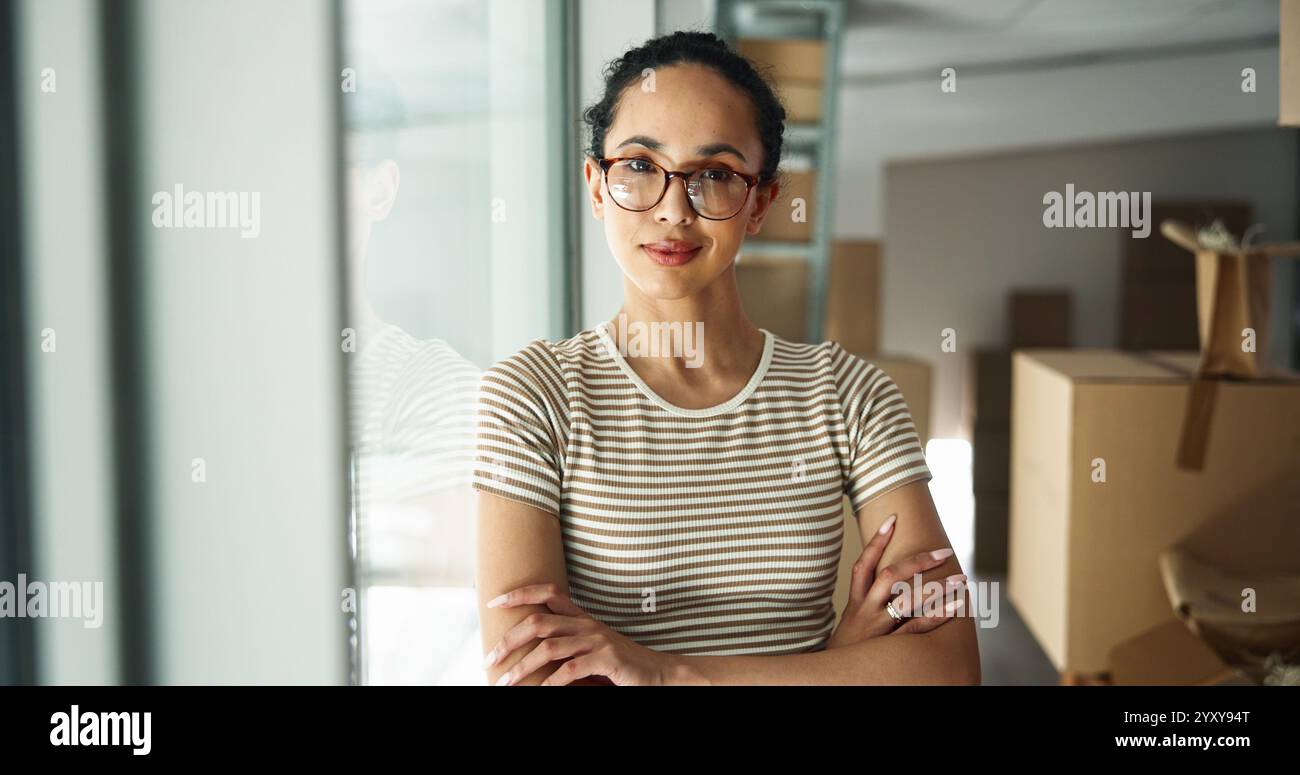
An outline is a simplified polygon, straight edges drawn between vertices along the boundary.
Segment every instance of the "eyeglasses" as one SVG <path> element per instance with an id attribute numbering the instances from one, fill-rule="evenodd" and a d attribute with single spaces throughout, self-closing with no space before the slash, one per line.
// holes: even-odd
<path id="1" fill-rule="evenodd" d="M 749 192 L 760 180 L 756 177 L 721 167 L 708 167 L 693 171 L 669 171 L 654 162 L 644 158 L 616 158 L 599 159 L 607 187 L 615 203 L 623 209 L 635 212 L 644 212 L 657 206 L 664 197 L 673 177 L 684 178 L 687 197 L 693 211 L 701 217 L 710 220 L 727 220 L 738 214 L 747 202 Z"/>

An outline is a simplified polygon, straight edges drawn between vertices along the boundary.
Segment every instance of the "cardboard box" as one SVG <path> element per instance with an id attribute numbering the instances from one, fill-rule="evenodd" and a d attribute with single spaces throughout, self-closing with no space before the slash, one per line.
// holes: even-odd
<path id="1" fill-rule="evenodd" d="M 823 116 L 823 84 L 813 82 L 788 80 L 783 79 L 776 82 L 775 87 L 785 109 L 787 122 L 800 123 L 816 123 L 821 121 Z"/>
<path id="2" fill-rule="evenodd" d="M 786 110 L 788 122 L 803 123 L 819 123 L 823 116 L 823 83 L 825 79 L 826 55 L 826 43 L 819 39 L 740 39 L 737 45 L 738 51 L 756 65 L 760 71 L 772 82 Z"/>
<path id="3" fill-rule="evenodd" d="M 1010 462 L 1011 432 L 1009 427 L 1001 426 L 987 427 L 977 421 L 972 441 L 972 480 L 973 490 L 977 493 L 998 493 L 1007 494 L 1010 490 Z"/>
<path id="4" fill-rule="evenodd" d="M 975 492 L 974 497 L 975 508 L 974 517 L 974 569 L 977 574 L 1005 576 L 1008 569 L 1009 519 L 1009 494 L 1004 492 Z"/>
<path id="5" fill-rule="evenodd" d="M 736 264 L 736 275 L 738 288 L 746 314 L 754 325 L 771 331 L 778 336 L 791 342 L 802 342 L 806 340 L 809 272 L 806 260 L 798 257 L 785 258 L 745 256 L 743 251 Z"/>
<path id="6" fill-rule="evenodd" d="M 1228 200 L 1162 200 L 1152 202 L 1150 215 L 1151 233 L 1147 238 L 1135 238 L 1130 231 L 1123 231 L 1123 264 L 1121 274 L 1123 287 L 1138 284 L 1195 286 L 1195 266 L 1183 248 L 1163 237 L 1159 232 L 1160 224 L 1167 220 L 1176 220 L 1197 228 L 1210 225 L 1217 218 L 1234 234 L 1240 236 L 1253 224 L 1250 203 Z"/>
<path id="7" fill-rule="evenodd" d="M 880 243 L 875 241 L 837 241 L 832 244 L 823 335 L 825 339 L 838 342 L 848 351 L 865 356 L 876 352 L 879 344 L 879 323 Z"/>
<path id="8" fill-rule="evenodd" d="M 911 413 L 923 448 L 929 437 L 929 420 L 931 409 L 931 367 L 928 363 L 906 356 L 877 356 L 862 356 L 890 375 L 900 389 Z M 845 527 L 836 588 L 833 597 L 833 605 L 837 615 L 841 614 L 848 599 L 848 589 L 851 579 L 852 566 L 860 555 L 864 545 L 856 517 L 852 512 L 847 497 L 842 500 Z"/>
<path id="9" fill-rule="evenodd" d="M 1069 347 L 1073 346 L 1072 329 L 1072 292 L 1067 289 L 1021 289 L 1012 291 L 1008 297 L 1008 335 L 1010 348 Z"/>
<path id="10" fill-rule="evenodd" d="M 1185 283 L 1131 283 L 1121 290 L 1119 345 L 1121 349 L 1131 350 L 1171 349 L 1180 350 L 1198 349 L 1199 345 L 1197 326 L 1196 293 L 1194 278 L 1189 262 L 1190 281 Z"/>
<path id="11" fill-rule="evenodd" d="M 761 240 L 810 242 L 813 237 L 813 223 L 816 211 L 816 171 L 784 170 L 780 172 L 781 189 L 757 236 Z M 804 206 L 799 208 L 794 207 L 796 198 L 804 199 Z M 796 216 L 804 220 L 795 220 Z"/>
<path id="12" fill-rule="evenodd" d="M 1158 234 L 1159 223 L 1173 219 L 1199 227 L 1219 218 L 1233 234 L 1242 235 L 1252 222 L 1250 205 L 1243 201 L 1161 201 L 1152 203 L 1150 218 L 1154 228 L 1150 237 L 1138 239 L 1125 231 L 1123 265 L 1121 274 L 1119 346 L 1123 349 L 1197 349 L 1199 345 L 1196 302 L 1196 268 L 1185 249 Z"/>
<path id="13" fill-rule="evenodd" d="M 1229 665 L 1195 635 L 1180 620 L 1171 619 L 1115 646 L 1110 653 L 1110 672 L 1113 685 L 1167 686 L 1250 685 L 1255 685 L 1243 672 Z"/>
<path id="14" fill-rule="evenodd" d="M 966 413 L 973 422 L 987 428 L 998 428 L 1009 429 L 1011 405 L 1011 351 L 1004 349 L 977 349 L 969 359 L 965 393 Z"/>
<path id="15" fill-rule="evenodd" d="M 1295 0 L 1280 0 L 1279 55 L 1279 126 L 1300 126 L 1300 3 Z"/>
<path id="16" fill-rule="evenodd" d="M 825 41 L 818 39 L 801 39 L 797 38 L 771 39 L 741 38 L 737 42 L 737 51 L 763 70 L 769 70 L 768 75 L 778 80 L 790 80 L 820 83 L 824 80 L 827 56 Z"/>
<path id="17" fill-rule="evenodd" d="M 1161 551 L 1223 509 L 1276 477 L 1300 477 L 1300 375 L 1220 383 L 1202 471 L 1187 471 L 1176 466 L 1180 429 L 1198 361 L 1197 353 L 1133 354 L 1110 349 L 1017 351 L 1013 356 L 1012 468 L 1008 591 L 1013 604 L 1059 671 L 1105 671 L 1110 649 L 1169 617 L 1170 607 L 1156 558 Z"/>
<path id="18" fill-rule="evenodd" d="M 1268 659 L 1275 655 L 1286 665 L 1300 662 L 1300 478 L 1287 473 L 1219 509 L 1212 518 L 1159 554 L 1159 566 L 1172 609 L 1189 629 L 1227 661 L 1259 681 L 1266 681 Z"/>

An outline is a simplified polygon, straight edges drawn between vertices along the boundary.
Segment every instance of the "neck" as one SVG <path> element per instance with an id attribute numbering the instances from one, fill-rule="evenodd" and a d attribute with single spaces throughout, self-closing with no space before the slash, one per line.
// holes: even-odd
<path id="1" fill-rule="evenodd" d="M 764 335 L 744 314 L 732 269 L 701 292 L 681 299 L 666 300 L 649 297 L 624 277 L 625 300 L 617 315 L 610 321 L 615 341 L 626 353 L 641 344 L 641 352 L 631 354 L 651 356 L 638 358 L 640 366 L 679 372 L 686 376 L 703 377 L 711 373 L 738 370 L 749 373 L 762 353 Z M 669 337 L 653 337 L 652 332 L 672 332 L 672 338 L 686 343 L 694 352 L 677 351 L 665 352 L 661 345 Z M 654 338 L 656 349 L 647 354 L 643 344 Z"/>

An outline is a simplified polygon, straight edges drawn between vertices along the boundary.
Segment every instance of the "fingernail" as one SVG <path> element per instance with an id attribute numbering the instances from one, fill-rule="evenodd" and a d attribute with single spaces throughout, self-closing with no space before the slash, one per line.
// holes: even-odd
<path id="1" fill-rule="evenodd" d="M 502 686 L 510 684 L 510 672 L 507 672 L 500 677 L 495 684 L 495 686 Z"/>
<path id="2" fill-rule="evenodd" d="M 952 556 L 955 552 L 950 548 L 943 548 L 945 549 L 936 550 L 931 552 L 932 559 L 941 560 L 946 559 Z"/>
<path id="3" fill-rule="evenodd" d="M 896 513 L 887 518 L 878 531 L 882 535 L 888 532 L 893 526 L 896 520 Z"/>
<path id="4" fill-rule="evenodd" d="M 496 662 L 497 652 L 495 648 L 488 653 L 484 659 L 482 667 L 486 668 L 489 667 Z"/>
<path id="5" fill-rule="evenodd" d="M 954 600 L 947 603 L 944 608 L 946 614 L 950 614 L 956 611 L 956 610 L 960 604 L 960 600 Z"/>
<path id="6" fill-rule="evenodd" d="M 498 606 L 505 602 L 507 596 L 505 593 L 494 598 L 487 603 L 485 607 L 493 608 Z"/>
<path id="7" fill-rule="evenodd" d="M 944 579 L 949 586 L 958 586 L 962 584 L 967 580 L 967 576 L 964 574 L 955 574 Z"/>

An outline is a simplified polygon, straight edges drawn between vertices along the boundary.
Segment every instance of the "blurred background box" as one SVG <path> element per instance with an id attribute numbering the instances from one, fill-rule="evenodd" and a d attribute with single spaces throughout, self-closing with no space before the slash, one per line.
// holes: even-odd
<path id="1" fill-rule="evenodd" d="M 1281 0 L 1280 7 L 1279 51 L 1279 77 L 1280 83 L 1279 126 L 1300 126 L 1300 4 L 1293 0 Z"/>
<path id="2" fill-rule="evenodd" d="M 1288 374 L 1266 379 L 1220 383 L 1203 470 L 1191 473 L 1175 466 L 1180 431 L 1199 354 L 1190 352 L 1139 354 L 1103 349 L 1019 351 L 1013 357 L 1012 460 L 1008 591 L 1018 611 L 1058 670 L 1089 673 L 1106 670 L 1109 649 L 1168 618 L 1170 607 L 1156 559 L 1162 550 L 1262 484 L 1280 476 L 1300 477 L 1300 375 Z M 1104 461 L 1105 482 L 1092 481 L 1096 460 Z"/>
<path id="3" fill-rule="evenodd" d="M 1010 471 L 1011 350 L 986 348 L 976 350 L 970 357 L 965 399 L 967 415 L 973 419 L 972 440 L 972 486 L 975 504 L 974 519 L 974 568 L 978 573 L 1004 575 L 1007 569 L 1007 554 Z"/>
<path id="4" fill-rule="evenodd" d="M 824 339 L 838 342 L 849 352 L 865 356 L 876 352 L 879 348 L 880 270 L 880 243 L 876 241 L 836 241 L 832 247 L 825 320 L 823 334 Z"/>
<path id="5" fill-rule="evenodd" d="M 755 326 L 766 329 L 789 342 L 804 342 L 807 323 L 806 314 L 808 295 L 808 267 L 805 259 L 797 257 L 742 256 L 737 258 L 736 275 L 738 288 L 746 314 Z"/>
<path id="6" fill-rule="evenodd" d="M 1115 646 L 1110 652 L 1109 663 L 1113 685 L 1141 685 L 1146 686 L 1165 685 L 1196 686 L 1217 685 L 1251 685 L 1255 684 L 1243 672 L 1229 665 L 1204 643 L 1179 620 L 1171 619 Z"/>
<path id="7" fill-rule="evenodd" d="M 1219 508 L 1211 518 L 1159 554 L 1159 565 L 1171 607 L 1184 624 L 1229 664 L 1241 669 L 1257 682 L 1268 682 L 1271 658 L 1294 666 L 1300 658 L 1300 479 L 1285 471 L 1275 479 L 1258 486 L 1251 493 Z"/>
<path id="8" fill-rule="evenodd" d="M 971 354 L 969 361 L 970 374 L 966 382 L 967 388 L 965 397 L 966 411 L 975 423 L 990 427 L 1002 427 L 1009 428 L 1011 400 L 1011 351 L 1004 348 L 978 348 Z"/>
<path id="9" fill-rule="evenodd" d="M 813 239 L 813 222 L 816 209 L 816 172 L 812 170 L 799 170 L 782 168 L 779 173 L 781 189 L 767 216 L 757 237 L 762 240 L 807 242 Z M 797 210 L 793 205 L 796 198 L 804 199 L 804 206 Z M 794 220 L 795 215 L 800 215 L 804 220 Z"/>
<path id="10" fill-rule="evenodd" d="M 1187 251 L 1162 236 L 1158 229 L 1163 220 L 1177 220 L 1195 227 L 1207 226 L 1218 217 L 1234 235 L 1240 237 L 1251 224 L 1252 214 L 1250 206 L 1244 202 L 1208 201 L 1153 202 L 1150 215 L 1151 235 L 1140 240 L 1125 232 L 1120 294 L 1120 310 L 1119 345 L 1121 349 L 1152 349 L 1171 350 L 1196 349 L 1200 346 L 1197 329 L 1195 260 Z"/>
<path id="11" fill-rule="evenodd" d="M 765 74 L 772 79 L 787 112 L 787 121 L 798 123 L 814 123 L 821 120 L 823 111 L 823 86 L 825 79 L 826 47 L 822 40 L 792 38 L 788 39 L 739 39 L 738 46 L 740 53 L 760 66 L 760 71 L 769 68 Z"/>
<path id="12" fill-rule="evenodd" d="M 788 80 L 821 83 L 825 78 L 826 50 L 825 41 L 817 39 L 791 38 L 770 39 L 742 38 L 736 43 L 740 53 L 760 66 L 760 71 L 765 66 L 771 69 L 770 75 L 779 80 Z"/>
<path id="13" fill-rule="evenodd" d="M 1042 289 L 1013 289 L 1008 295 L 1008 330 L 1009 344 L 1012 349 L 1045 347 L 1056 348 L 1073 346 L 1072 327 L 1072 294 L 1069 289 L 1046 288 Z"/>
<path id="14" fill-rule="evenodd" d="M 814 123 L 822 120 L 823 88 L 819 83 L 784 80 L 776 84 L 778 94 L 786 110 L 786 121 L 796 123 Z"/>

